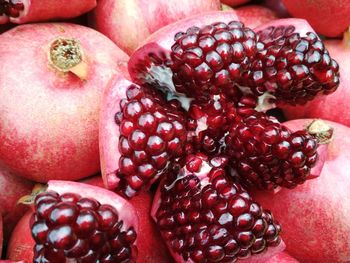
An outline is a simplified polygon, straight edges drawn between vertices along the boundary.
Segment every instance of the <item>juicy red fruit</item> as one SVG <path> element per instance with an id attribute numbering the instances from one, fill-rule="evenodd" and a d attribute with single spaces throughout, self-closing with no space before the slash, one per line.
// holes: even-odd
<path id="1" fill-rule="evenodd" d="M 19 17 L 20 13 L 20 12 L 24 10 L 24 5 L 20 1 L 6 0 L 0 0 L 0 16 L 4 15 L 14 17 Z"/>
<path id="2" fill-rule="evenodd" d="M 120 101 L 120 111 L 116 113 L 115 120 L 119 127 L 120 132 L 119 143 L 119 149 L 121 156 L 119 160 L 119 169 L 115 172 L 121 181 L 118 186 L 117 191 L 121 192 L 128 197 L 132 197 L 143 187 L 148 186 L 156 180 L 168 166 L 169 161 L 182 154 L 187 135 L 183 119 L 181 112 L 177 112 L 176 105 L 166 105 L 162 95 L 145 88 L 134 85 L 130 85 L 127 89 L 126 94 L 126 99 Z"/>
<path id="3" fill-rule="evenodd" d="M 33 217 L 34 222 L 31 227 L 32 231 L 32 235 L 36 243 L 34 250 L 34 262 L 64 262 L 68 259 L 74 259 L 80 262 L 130 262 L 135 255 L 136 247 L 134 243 L 136 239 L 136 232 L 134 228 L 130 227 L 126 230 L 122 231 L 123 221 L 119 219 L 117 210 L 110 205 L 102 204 L 91 198 L 84 198 L 76 194 L 71 193 L 67 193 L 60 195 L 56 192 L 50 191 L 38 195 L 35 200 L 35 213 Z"/>
<path id="4" fill-rule="evenodd" d="M 264 209 L 252 199 L 243 187 L 229 179 L 224 171 L 228 161 L 226 157 L 215 157 L 211 160 L 202 154 L 187 156 L 185 163 L 180 169 L 172 171 L 160 185 L 159 193 L 155 199 L 156 211 L 154 217 L 164 238 L 174 255 L 178 254 L 183 259 L 176 262 L 187 262 L 191 260 L 195 262 L 233 262 L 239 259 L 244 259 L 256 254 L 260 254 L 269 248 L 278 246 L 281 242 L 280 235 L 280 226 L 269 211 Z"/>

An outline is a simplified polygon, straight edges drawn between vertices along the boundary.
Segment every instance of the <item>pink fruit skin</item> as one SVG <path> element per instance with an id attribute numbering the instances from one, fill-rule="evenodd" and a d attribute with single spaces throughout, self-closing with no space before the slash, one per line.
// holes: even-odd
<path id="1" fill-rule="evenodd" d="M 348 235 L 350 231 L 350 225 L 348 219 L 350 215 L 350 193 L 349 189 L 350 185 L 349 169 L 350 159 L 350 137 L 349 139 L 350 128 L 334 122 L 326 122 L 334 128 L 334 140 L 328 145 L 328 155 L 320 177 L 308 181 L 292 190 L 283 189 L 275 195 L 261 192 L 255 192 L 253 196 L 264 206 L 269 208 L 281 224 L 283 228 L 282 237 L 286 244 L 288 253 L 297 259 L 304 263 L 309 263 L 349 262 L 350 256 L 350 241 Z M 286 126 L 293 129 L 301 129 L 311 121 L 310 119 L 301 119 L 285 122 Z"/>
<path id="2" fill-rule="evenodd" d="M 281 252 L 283 253 L 280 253 L 266 261 L 266 263 L 299 263 L 299 261 L 292 257 L 287 253 L 285 252 Z"/>
<path id="3" fill-rule="evenodd" d="M 349 87 L 350 83 L 350 50 L 341 40 L 326 40 L 325 44 L 331 55 L 339 64 L 340 68 L 340 84 L 337 91 L 334 93 L 326 96 L 322 96 L 306 104 L 307 105 L 292 107 L 293 106 L 280 105 L 288 119 L 311 118 L 321 118 L 341 123 L 350 127 L 350 105 L 347 100 L 350 96 L 350 91 Z"/>
<path id="4" fill-rule="evenodd" d="M 341 33 L 345 31 L 350 24 L 350 3 L 349 1 L 335 0 L 337 1 L 321 0 L 282 0 L 283 3 L 288 11 L 292 16 L 307 19 L 316 32 L 329 37 L 337 37 L 341 35 Z"/>
<path id="5" fill-rule="evenodd" d="M 23 2 L 26 8 L 25 9 L 18 18 L 9 18 L 9 22 L 20 24 L 29 22 L 46 21 L 56 19 L 65 19 L 69 18 L 76 17 L 93 9 L 96 5 L 96 0 L 83 0 L 85 1 L 78 0 L 47 0 L 44 1 L 40 0 L 25 0 L 21 2 Z M 3 20 L 3 22 L 7 22 L 7 20 Z"/>
<path id="6" fill-rule="evenodd" d="M 0 213 L 3 217 L 4 231 L 4 237 L 6 241 L 9 237 L 11 232 L 20 218 L 21 218 L 27 209 L 27 207 L 23 205 L 17 204 L 17 202 L 22 196 L 30 194 L 34 185 L 33 183 L 17 176 L 0 162 L 0 192 L 2 193 L 0 196 Z"/>
<path id="7" fill-rule="evenodd" d="M 142 0 L 121 0 L 117 1 L 111 0 L 100 0 L 91 17 L 91 22 L 96 29 L 104 34 L 114 41 L 119 46 L 130 55 L 140 44 L 146 38 L 151 34 L 162 27 L 176 21 L 191 15 L 209 11 L 220 10 L 220 0 L 194 0 L 190 1 L 182 0 L 171 0 L 167 1 L 159 0 L 148 1 Z"/>
<path id="8" fill-rule="evenodd" d="M 250 0 L 221 0 L 222 3 L 230 6 L 233 7 L 245 4 L 246 3 L 250 2 Z"/>
<path id="9" fill-rule="evenodd" d="M 99 171 L 98 130 L 98 119 L 101 99 L 103 91 L 114 74 L 121 71 L 126 71 L 126 63 L 129 57 L 106 37 L 92 29 L 78 25 L 62 23 L 38 24 L 21 25 L 0 35 L 0 54 L 2 66 L 0 70 L 0 106 L 1 110 L 0 119 L 0 158 L 10 167 L 21 175 L 38 182 L 46 182 L 51 179 L 62 179 L 76 180 L 93 174 Z M 74 38 L 80 41 L 86 60 L 88 73 L 85 81 L 70 73 L 62 73 L 52 67 L 48 59 L 50 43 L 58 37 Z"/>
<path id="10" fill-rule="evenodd" d="M 245 6 L 235 9 L 236 13 L 240 21 L 244 23 L 245 26 L 250 28 L 253 29 L 257 27 L 273 20 L 278 19 L 277 15 L 271 10 L 262 6 L 254 5 L 247 5 L 249 6 Z"/>

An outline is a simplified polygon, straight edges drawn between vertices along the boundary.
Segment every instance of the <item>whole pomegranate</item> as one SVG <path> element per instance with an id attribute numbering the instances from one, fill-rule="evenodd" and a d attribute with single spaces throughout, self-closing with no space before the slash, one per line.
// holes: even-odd
<path id="1" fill-rule="evenodd" d="M 30 22 L 40 21 L 44 21 L 56 19 L 64 19 L 69 18 L 76 17 L 93 9 L 96 5 L 96 0 L 87 0 L 83 1 L 77 0 L 48 0 L 44 1 L 38 0 L 0 0 L 0 24 L 8 22 L 20 24 Z"/>
<path id="2" fill-rule="evenodd" d="M 349 136 L 350 128 L 334 122 L 326 122 L 334 129 L 333 136 L 334 138 L 328 146 L 328 154 L 321 175 L 317 178 L 309 181 L 293 190 L 283 189 L 276 194 L 271 194 L 263 192 L 254 192 L 253 197 L 264 206 L 269 208 L 279 220 L 283 227 L 282 237 L 286 244 L 288 253 L 302 262 L 349 262 L 350 254 L 350 242 L 348 236 L 350 229 L 350 225 L 347 219 L 350 215 L 350 204 L 348 201 L 350 197 L 349 186 L 350 188 L 350 179 L 347 166 L 350 162 L 350 141 Z M 307 119 L 299 119 L 284 123 L 288 128 L 299 129 L 306 126 L 311 120 Z"/>
<path id="3" fill-rule="evenodd" d="M 240 7 L 236 9 L 235 10 L 239 20 L 246 26 L 253 29 L 257 27 L 265 24 L 273 20 L 278 19 L 278 18 L 275 12 L 270 9 L 267 8 L 259 5 L 249 5 L 241 7 Z"/>
<path id="4" fill-rule="evenodd" d="M 220 10 L 220 0 L 194 0 L 190 1 L 182 0 L 170 0 L 166 1 L 160 0 L 147 1 L 137 0 L 122 0 L 118 1 L 110 0 L 100 0 L 93 12 L 91 22 L 96 29 L 106 35 L 125 51 L 130 54 L 151 34 L 162 27 L 166 25 L 191 15 L 211 11 Z"/>
<path id="5" fill-rule="evenodd" d="M 17 225 L 9 242 L 7 253 L 7 257 L 12 260 L 27 260 L 31 262 L 66 262 L 66 260 L 81 262 L 123 262 L 136 261 L 139 229 L 138 224 L 138 216 L 132 205 L 122 198 L 114 193 L 98 187 L 85 184 L 66 181 L 49 181 L 46 191 L 36 194 L 33 206 L 33 211 L 28 211 Z"/>
<path id="6" fill-rule="evenodd" d="M 339 1 L 317 0 L 282 0 L 288 12 L 294 17 L 303 18 L 307 20 L 315 30 L 316 32 L 329 37 L 338 37 L 349 27 L 350 23 L 350 1 Z"/>
<path id="7" fill-rule="evenodd" d="M 329 120 L 344 124 L 345 125 L 350 126 L 350 107 L 347 99 L 350 95 L 350 91 L 348 87 L 350 83 L 350 52 L 348 38 L 350 37 L 346 34 L 344 37 L 343 41 L 339 40 L 327 40 L 324 42 L 331 55 L 339 62 L 339 67 L 341 78 L 340 84 L 337 92 L 328 96 L 322 96 L 302 106 L 293 107 L 285 105 L 280 105 L 288 119 L 309 118 L 320 118 Z"/>
<path id="8" fill-rule="evenodd" d="M 8 239 L 12 230 L 15 226 L 17 222 L 23 215 L 27 209 L 25 205 L 17 204 L 17 202 L 22 196 L 30 194 L 33 187 L 33 183 L 25 179 L 19 177 L 14 173 L 8 169 L 5 165 L 0 162 L 0 190 L 2 194 L 0 196 L 0 213 L 2 216 L 4 226 L 3 234 L 6 241 Z"/>
<path id="9" fill-rule="evenodd" d="M 0 141 L 0 157 L 4 163 L 24 177 L 40 182 L 46 182 L 50 179 L 67 179 L 74 180 L 94 174 L 99 170 L 98 139 L 98 118 L 101 98 L 103 91 L 114 74 L 123 71 L 128 58 L 113 42 L 95 30 L 86 27 L 66 23 L 22 24 L 0 35 L 0 56 L 3 65 L 0 69 Z"/>

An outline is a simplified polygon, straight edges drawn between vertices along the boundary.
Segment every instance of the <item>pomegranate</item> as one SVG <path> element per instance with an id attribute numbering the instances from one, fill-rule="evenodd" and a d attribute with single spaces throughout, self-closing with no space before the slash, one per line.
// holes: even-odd
<path id="1" fill-rule="evenodd" d="M 255 33 L 240 22 L 219 22 L 200 27 L 195 26 L 188 28 L 186 32 L 180 32 L 175 35 L 175 43 L 171 42 L 169 38 L 163 36 L 174 33 L 174 27 L 164 28 L 148 39 L 147 43 L 132 55 L 129 62 L 129 71 L 133 80 L 138 83 L 147 83 L 151 85 L 157 85 L 171 92 L 177 91 L 193 97 L 207 99 L 211 94 L 220 93 L 230 94 L 234 85 L 239 85 L 243 93 L 254 93 L 273 108 L 273 103 L 303 104 L 321 94 L 328 94 L 335 91 L 339 83 L 338 63 L 330 57 L 322 42 L 305 20 L 295 19 L 285 19 L 283 20 L 276 20 L 257 28 Z M 178 21 L 178 25 L 188 25 L 187 21 Z M 202 23 L 207 20 L 203 17 Z M 227 17 L 222 17 L 224 21 Z"/>
<path id="2" fill-rule="evenodd" d="M 210 158 L 202 154 L 198 153 L 186 157 L 183 163 L 173 169 L 161 183 L 156 194 L 152 210 L 152 216 L 157 224 L 176 262 L 227 262 L 233 262 L 238 259 L 246 259 L 250 262 L 265 262 L 268 258 L 282 250 L 284 245 L 280 238 L 280 226 L 269 211 L 264 209 L 250 197 L 246 190 L 237 183 L 229 180 L 225 172 L 225 167 L 228 162 L 228 158 L 219 156 Z"/>
<path id="3" fill-rule="evenodd" d="M 17 226 L 9 243 L 8 256 L 12 260 L 33 258 L 33 262 L 66 262 L 66 260 L 76 260 L 80 262 L 94 262 L 108 260 L 112 262 L 125 262 L 135 261 L 137 254 L 138 217 L 132 205 L 122 198 L 114 193 L 104 189 L 86 184 L 64 181 L 49 181 L 46 191 L 38 194 L 35 198 L 33 212 L 26 215 Z M 24 230 L 23 237 L 15 235 Z M 18 247 L 19 242 L 24 242 Z"/>
<path id="4" fill-rule="evenodd" d="M 136 211 L 139 219 L 138 245 L 138 263 L 155 263 L 160 262 L 169 263 L 173 262 L 172 258 L 169 253 L 167 248 L 163 242 L 159 232 L 155 224 L 150 215 L 153 198 L 152 192 L 148 191 L 141 191 L 141 193 L 128 201 L 132 204 Z M 89 184 L 100 187 L 104 187 L 103 182 L 99 176 L 95 176 L 82 181 L 84 183 Z"/>
<path id="5" fill-rule="evenodd" d="M 292 257 L 288 254 L 285 252 L 281 252 L 267 260 L 266 263 L 299 263 L 299 261 Z"/>
<path id="6" fill-rule="evenodd" d="M 96 29 L 104 34 L 114 41 L 119 46 L 128 53 L 131 54 L 140 44 L 146 38 L 152 33 L 164 26 L 183 18 L 187 17 L 191 15 L 211 11 L 220 10 L 220 0 L 194 0 L 190 1 L 182 0 L 171 0 L 167 1 L 157 0 L 150 1 L 132 0 L 112 1 L 114 0 L 100 0 L 92 14 L 91 22 Z"/>
<path id="7" fill-rule="evenodd" d="M 286 18 L 291 17 L 286 9 L 286 8 L 281 0 L 264 0 L 262 4 L 275 12 L 278 16 L 278 17 L 282 18 Z"/>
<path id="8" fill-rule="evenodd" d="M 19 198 L 30 193 L 33 186 L 33 183 L 24 179 L 19 177 L 0 162 L 0 190 L 2 194 L 0 196 L 0 213 L 2 216 L 4 227 L 3 235 L 6 241 L 9 237 L 11 232 L 20 218 L 21 218 L 27 209 L 27 207 L 16 202 L 20 199 Z"/>
<path id="9" fill-rule="evenodd" d="M 98 118 L 100 103 L 103 91 L 114 74 L 124 70 L 128 56 L 103 35 L 91 29 L 78 25 L 63 23 L 46 23 L 40 24 L 20 25 L 0 35 L 0 54 L 3 67 L 0 68 L 0 107 L 2 111 L 0 118 L 0 158 L 11 168 L 23 176 L 38 182 L 46 182 L 51 179 L 67 179 L 74 180 L 94 174 L 99 170 L 98 135 Z"/>
<path id="10" fill-rule="evenodd" d="M 249 2 L 251 0 L 221 0 L 222 3 L 230 6 L 233 7 L 237 6 L 242 5 Z"/>
<path id="11" fill-rule="evenodd" d="M 307 103 L 306 105 L 293 107 L 285 105 L 280 105 L 288 119 L 309 118 L 320 118 L 329 120 L 344 124 L 345 125 L 350 126 L 350 110 L 346 98 L 350 96 L 348 85 L 350 82 L 350 58 L 349 60 L 350 55 L 349 42 L 348 43 L 349 36 L 346 34 L 343 41 L 339 40 L 326 40 L 325 44 L 330 53 L 340 64 L 340 75 L 341 75 L 339 88 L 335 93 L 328 96 L 323 96 Z"/>
<path id="12" fill-rule="evenodd" d="M 278 18 L 275 12 L 270 9 L 267 8 L 259 5 L 249 5 L 247 6 L 240 7 L 236 9 L 235 10 L 237 15 L 240 21 L 246 26 L 253 29 L 257 27 L 265 24 L 273 20 L 278 19 Z"/>
<path id="13" fill-rule="evenodd" d="M 338 37 L 349 27 L 350 23 L 350 19 L 349 15 L 350 11 L 350 1 L 339 1 L 317 0 L 282 0 L 287 10 L 292 16 L 306 19 L 312 26 L 315 30 L 317 32 L 328 37 Z"/>
<path id="14" fill-rule="evenodd" d="M 348 262 L 350 257 L 350 245 L 348 234 L 350 230 L 350 226 L 347 220 L 350 214 L 350 203 L 346 201 L 350 198 L 350 194 L 348 190 L 350 186 L 350 180 L 347 165 L 350 161 L 349 148 L 350 150 L 349 128 L 340 124 L 333 122 L 326 123 L 335 129 L 333 139 L 328 146 L 328 154 L 321 174 L 316 180 L 310 180 L 293 190 L 283 189 L 274 195 L 260 192 L 255 192 L 253 195 L 262 205 L 269 208 L 279 220 L 283 226 L 283 231 L 282 235 L 290 254 L 294 257 L 302 262 Z M 285 122 L 284 124 L 291 129 L 299 129 L 306 126 L 311 120 L 307 119 L 301 119 Z"/>
<path id="15" fill-rule="evenodd" d="M 77 0 L 72 1 L 66 0 L 48 0 L 44 1 L 36 0 L 0 0 L 0 24 L 4 23 L 9 22 L 20 24 L 29 22 L 40 21 L 44 21 L 56 19 L 64 19 L 69 18 L 76 17 L 93 9 L 96 5 L 96 0 L 87 0 L 83 1 Z"/>

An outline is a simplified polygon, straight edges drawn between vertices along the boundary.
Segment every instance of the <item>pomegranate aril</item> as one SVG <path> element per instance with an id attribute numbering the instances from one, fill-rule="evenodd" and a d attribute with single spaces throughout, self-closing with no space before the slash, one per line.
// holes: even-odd
<path id="1" fill-rule="evenodd" d="M 293 133 L 287 129 L 272 117 L 260 112 L 255 112 L 253 115 L 243 117 L 240 121 L 231 125 L 230 129 L 225 138 L 226 147 L 224 152 L 231 157 L 231 164 L 236 173 L 233 173 L 244 185 L 256 187 L 262 189 L 271 190 L 279 186 L 291 188 L 303 183 L 309 177 L 311 168 L 316 165 L 317 154 L 316 150 L 318 145 L 317 140 L 305 131 L 297 131 Z"/>
<path id="2" fill-rule="evenodd" d="M 107 259 L 113 262 L 117 262 L 125 260 L 131 260 L 137 255 L 132 255 L 132 251 L 135 249 L 136 233 L 133 227 L 123 228 L 123 222 L 119 218 L 118 212 L 113 206 L 105 204 L 101 204 L 96 200 L 92 198 L 82 198 L 78 194 L 66 193 L 59 195 L 54 192 L 44 192 L 37 196 L 35 202 L 35 213 L 33 216 L 34 221 L 31 227 L 33 237 L 37 245 L 34 248 L 34 262 L 42 263 L 47 262 L 63 262 L 71 260 L 79 262 L 102 262 Z M 48 215 L 42 212 L 43 203 L 47 202 L 52 206 Z M 118 250 L 112 251 L 111 246 L 116 242 L 120 243 Z"/>
<path id="3" fill-rule="evenodd" d="M 191 259 L 194 262 L 233 262 L 254 253 L 258 254 L 267 249 L 270 245 L 269 241 L 275 240 L 279 235 L 280 228 L 277 222 L 263 210 L 264 216 L 260 213 L 260 206 L 253 202 L 248 193 L 238 183 L 231 181 L 224 171 L 228 162 L 218 160 L 214 161 L 202 154 L 188 156 L 180 162 L 183 168 L 170 171 L 162 181 L 158 190 L 160 200 L 155 200 L 157 211 L 154 217 L 165 241 L 168 245 L 170 250 L 182 257 L 184 261 Z M 277 246 L 279 242 L 275 242 L 272 246 Z M 255 243 L 258 238 L 261 243 Z M 220 159 L 227 160 L 226 156 Z M 185 206 L 180 204 L 186 202 Z M 194 161 L 196 165 L 191 165 Z"/>
<path id="4" fill-rule="evenodd" d="M 23 11 L 25 7 L 24 4 L 19 1 L 7 0 L 0 0 L 0 16 L 4 15 L 15 18 L 19 17 L 21 12 Z"/>
<path id="5" fill-rule="evenodd" d="M 121 111 L 116 114 L 116 121 L 120 128 L 119 148 L 121 155 L 119 162 L 119 168 L 115 174 L 120 178 L 120 182 L 116 190 L 129 198 L 137 194 L 140 189 L 149 187 L 157 178 L 163 174 L 165 169 L 171 160 L 177 157 L 182 153 L 187 137 L 187 132 L 185 128 L 185 118 L 179 105 L 173 102 L 167 103 L 162 94 L 149 88 L 140 87 L 133 84 L 127 88 L 126 94 L 127 98 L 121 104 Z"/>

